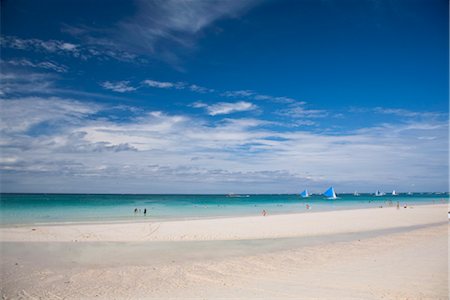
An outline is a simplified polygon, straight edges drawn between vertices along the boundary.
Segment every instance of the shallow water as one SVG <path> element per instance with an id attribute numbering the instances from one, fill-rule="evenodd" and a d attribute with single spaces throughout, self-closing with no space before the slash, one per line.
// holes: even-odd
<path id="1" fill-rule="evenodd" d="M 333 210 L 367 208 L 392 205 L 396 205 L 397 201 L 402 205 L 417 205 L 439 203 L 443 202 L 448 203 L 448 194 L 403 194 L 396 196 L 389 195 L 378 197 L 367 194 L 356 196 L 349 194 L 340 194 L 338 199 L 332 200 L 327 199 L 320 195 L 314 195 L 308 198 L 302 198 L 298 195 L 245 195 L 230 197 L 226 195 L 120 195 L 76 194 L 0 194 L 0 225 L 40 223 L 69 222 L 92 222 L 142 220 L 150 219 L 155 220 L 209 218 L 221 216 L 234 216 L 259 215 L 264 208 L 269 214 L 294 213 L 307 212 L 306 204 L 310 205 L 312 211 L 326 211 Z M 147 215 L 143 216 L 143 210 L 147 208 Z M 140 209 L 137 214 L 133 212 L 135 208 Z"/>

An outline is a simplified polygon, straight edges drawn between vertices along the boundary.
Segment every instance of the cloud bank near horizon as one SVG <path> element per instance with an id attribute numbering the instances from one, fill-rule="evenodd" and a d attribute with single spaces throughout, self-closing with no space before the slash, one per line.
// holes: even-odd
<path id="1" fill-rule="evenodd" d="M 447 166 L 441 163 L 446 160 L 448 124 L 441 120 L 416 121 L 410 120 L 401 124 L 386 124 L 339 134 L 300 130 L 276 131 L 270 122 L 260 119 L 237 117 L 213 121 L 199 117 L 169 114 L 159 111 L 144 111 L 130 107 L 117 107 L 62 98 L 26 97 L 1 101 L 1 136 L 2 154 L 1 163 L 3 191 L 61 191 L 58 182 L 64 180 L 64 192 L 106 192 L 104 188 L 114 183 L 113 192 L 171 193 L 206 192 L 220 193 L 233 192 L 259 193 L 266 192 L 295 192 L 304 187 L 316 192 L 330 183 L 342 191 L 370 191 L 375 189 L 420 190 L 427 189 L 444 190 L 447 182 Z M 124 109 L 135 112 L 124 120 L 118 120 L 114 117 Z"/>

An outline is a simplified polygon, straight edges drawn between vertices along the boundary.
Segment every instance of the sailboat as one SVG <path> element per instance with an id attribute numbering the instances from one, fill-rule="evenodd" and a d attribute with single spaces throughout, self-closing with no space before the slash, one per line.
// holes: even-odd
<path id="1" fill-rule="evenodd" d="M 301 194 L 300 192 L 300 196 L 303 198 L 311 197 L 310 196 L 308 192 L 306 188 Z"/>
<path id="2" fill-rule="evenodd" d="M 330 199 L 334 199 L 338 198 L 336 196 L 336 194 L 333 187 L 331 186 L 330 188 L 325 191 L 323 195 L 327 196 L 329 200 Z"/>
<path id="3" fill-rule="evenodd" d="M 378 196 L 382 196 L 385 194 L 383 193 L 378 190 L 375 192 L 375 196 L 380 197 Z"/>
<path id="4" fill-rule="evenodd" d="M 393 190 L 392 195 L 393 196 L 397 196 L 398 195 L 395 190 Z"/>
<path id="5" fill-rule="evenodd" d="M 360 194 L 356 191 L 352 194 L 355 196 L 360 196 Z"/>

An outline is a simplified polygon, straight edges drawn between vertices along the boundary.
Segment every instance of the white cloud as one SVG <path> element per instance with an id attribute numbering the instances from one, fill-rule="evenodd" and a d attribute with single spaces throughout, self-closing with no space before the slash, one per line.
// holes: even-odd
<path id="1" fill-rule="evenodd" d="M 155 88 L 170 89 L 179 89 L 177 90 L 187 89 L 193 92 L 202 93 L 211 93 L 215 91 L 215 90 L 194 84 L 190 84 L 183 82 L 175 82 L 159 81 L 149 79 L 142 81 L 142 83 L 147 86 Z"/>
<path id="2" fill-rule="evenodd" d="M 174 0 L 158 1 L 149 1 L 139 0 L 137 3 L 137 12 L 133 17 L 123 20 L 118 25 L 119 29 L 117 38 L 122 42 L 139 51 L 151 51 L 155 53 L 157 44 L 168 41 L 184 47 L 188 47 L 192 46 L 195 35 L 219 19 L 237 17 L 256 2 L 252 0 L 208 1 L 195 1 L 191 0 L 183 1 Z"/>
<path id="3" fill-rule="evenodd" d="M 304 102 L 292 102 L 294 103 L 289 103 L 286 108 L 278 109 L 275 113 L 281 116 L 297 119 L 323 118 L 329 115 L 329 112 L 325 110 L 311 109 L 307 109 L 306 107 L 306 103 Z"/>
<path id="4" fill-rule="evenodd" d="M 121 93 L 134 91 L 137 89 L 134 87 L 130 86 L 130 82 L 128 81 L 120 81 L 116 82 L 106 81 L 99 84 L 106 89 Z"/>
<path id="5" fill-rule="evenodd" d="M 204 87 L 193 84 L 191 84 L 190 86 L 189 84 L 189 89 L 194 92 L 203 93 L 210 93 L 214 92 L 214 89 L 211 89 Z"/>
<path id="6" fill-rule="evenodd" d="M 441 113 L 434 112 L 420 111 L 420 112 L 408 110 L 407 109 L 391 108 L 390 108 L 377 107 L 372 110 L 376 113 L 391 115 L 394 115 L 399 117 L 410 118 L 420 117 L 423 118 L 434 118 L 441 117 L 444 115 Z"/>
<path id="7" fill-rule="evenodd" d="M 56 97 L 47 98 L 35 97 L 27 97 L 25 98 L 0 99 L 1 114 L 0 129 L 3 133 L 21 133 L 25 132 L 34 126 L 44 123 L 60 123 L 69 124 L 78 123 L 85 117 L 93 114 L 100 110 L 101 105 L 89 103 L 89 104 L 69 99 L 63 99 Z"/>
<path id="8" fill-rule="evenodd" d="M 254 110 L 257 109 L 257 106 L 249 102 L 241 101 L 237 102 L 233 102 L 235 103 L 227 102 L 221 102 L 209 105 L 206 104 L 201 102 L 197 102 L 192 105 L 193 107 L 200 108 L 205 108 L 207 111 L 209 115 L 213 116 L 218 115 L 229 114 L 237 112 L 241 112 Z"/>
<path id="9" fill-rule="evenodd" d="M 220 94 L 221 96 L 225 97 L 238 98 L 242 97 L 257 100 L 264 100 L 273 102 L 278 103 L 286 103 L 284 104 L 298 102 L 294 99 L 289 97 L 281 96 L 275 96 L 260 94 L 254 91 L 250 90 L 236 90 L 234 91 L 226 91 Z"/>
<path id="10" fill-rule="evenodd" d="M 186 54 L 188 50 L 193 50 L 197 40 L 203 32 L 217 21 L 222 19 L 239 17 L 259 1 L 255 0 L 204 1 L 184 0 L 147 1 L 143 0 L 135 0 L 136 13 L 122 19 L 112 26 L 103 28 L 84 25 L 76 26 L 65 25 L 62 30 L 83 41 L 82 45 L 89 44 L 94 50 L 101 49 L 108 49 L 120 53 L 122 57 L 126 54 L 144 56 L 164 61 L 170 64 L 177 69 L 183 69 L 180 65 L 180 57 Z"/>
<path id="11" fill-rule="evenodd" d="M 318 191 L 328 184 L 334 184 L 337 191 L 370 191 L 378 189 L 415 190 L 433 190 L 446 189 L 448 180 L 448 121 L 425 120 L 405 123 L 389 123 L 345 133 L 333 134 L 300 130 L 278 130 L 271 127 L 271 122 L 259 119 L 230 118 L 214 121 L 209 121 L 184 115 L 173 115 L 158 111 L 135 111 L 125 120 L 117 121 L 110 107 L 67 99 L 34 97 L 0 101 L 2 159 L 0 166 L 2 173 L 2 188 L 11 191 L 54 191 L 55 187 L 64 187 L 66 192 L 93 192 L 162 192 L 298 192 L 300 185 Z M 121 182 L 130 189 L 122 190 L 117 182 Z"/>
<path id="12" fill-rule="evenodd" d="M 12 59 L 14 60 L 2 61 L 2 63 L 7 63 L 14 66 L 22 66 L 26 67 L 39 68 L 51 70 L 58 72 L 63 73 L 67 72 L 68 68 L 67 66 L 53 62 L 49 61 L 37 62 L 33 62 L 27 59 L 22 59 L 18 60 Z"/>
<path id="13" fill-rule="evenodd" d="M 221 94 L 221 96 L 228 97 L 249 97 L 255 95 L 255 92 L 250 90 L 237 90 L 235 91 L 226 91 Z"/>
<path id="14" fill-rule="evenodd" d="M 152 80 L 144 80 L 143 83 L 144 84 L 151 87 L 157 88 L 161 88 L 165 89 L 174 88 L 180 89 L 184 88 L 184 84 L 179 82 L 175 83 L 171 82 L 167 82 Z"/>
<path id="15" fill-rule="evenodd" d="M 85 60 L 95 58 L 102 60 L 114 59 L 119 61 L 136 62 L 134 61 L 145 62 L 145 60 L 139 58 L 137 55 L 129 53 L 114 46 L 114 44 L 108 43 L 104 44 L 98 43 L 94 45 L 86 42 L 83 45 L 71 43 L 60 40 L 44 40 L 35 38 L 29 39 L 24 39 L 14 36 L 0 36 L 0 43 L 1 47 L 30 51 L 40 52 L 57 55 L 64 55 Z"/>
<path id="16" fill-rule="evenodd" d="M 25 94 L 47 93 L 53 89 L 54 85 L 54 81 L 56 77 L 53 74 L 43 73 L 23 72 L 11 71 L 3 69 L 0 74 L 0 78 L 1 82 L 0 89 L 2 95 Z"/>
<path id="17" fill-rule="evenodd" d="M 2 36 L 1 41 L 2 47 L 6 47 L 23 50 L 28 50 L 43 51 L 51 53 L 64 53 L 62 52 L 70 53 L 75 56 L 79 56 L 79 45 L 57 40 L 51 40 L 31 39 L 22 39 L 18 37 L 12 36 Z"/>

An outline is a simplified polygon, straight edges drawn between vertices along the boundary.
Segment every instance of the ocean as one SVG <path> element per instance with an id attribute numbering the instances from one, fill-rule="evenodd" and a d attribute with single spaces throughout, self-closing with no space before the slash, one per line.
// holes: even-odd
<path id="1" fill-rule="evenodd" d="M 448 202 L 449 197 L 448 193 L 417 193 L 411 194 L 387 195 L 376 197 L 372 194 L 362 194 L 358 196 L 351 194 L 339 194 L 338 199 L 330 200 L 321 195 L 313 195 L 308 198 L 302 198 L 298 195 L 174 195 L 94 194 L 0 194 L 0 225 L 39 224 L 73 222 L 103 222 L 188 219 L 260 215 L 263 209 L 269 214 L 300 213 L 319 211 L 368 208 L 400 204 L 409 206 Z M 143 214 L 144 209 L 148 210 L 147 215 Z M 133 211 L 138 208 L 137 214 Z M 305 207 L 310 206 L 309 210 Z"/>

